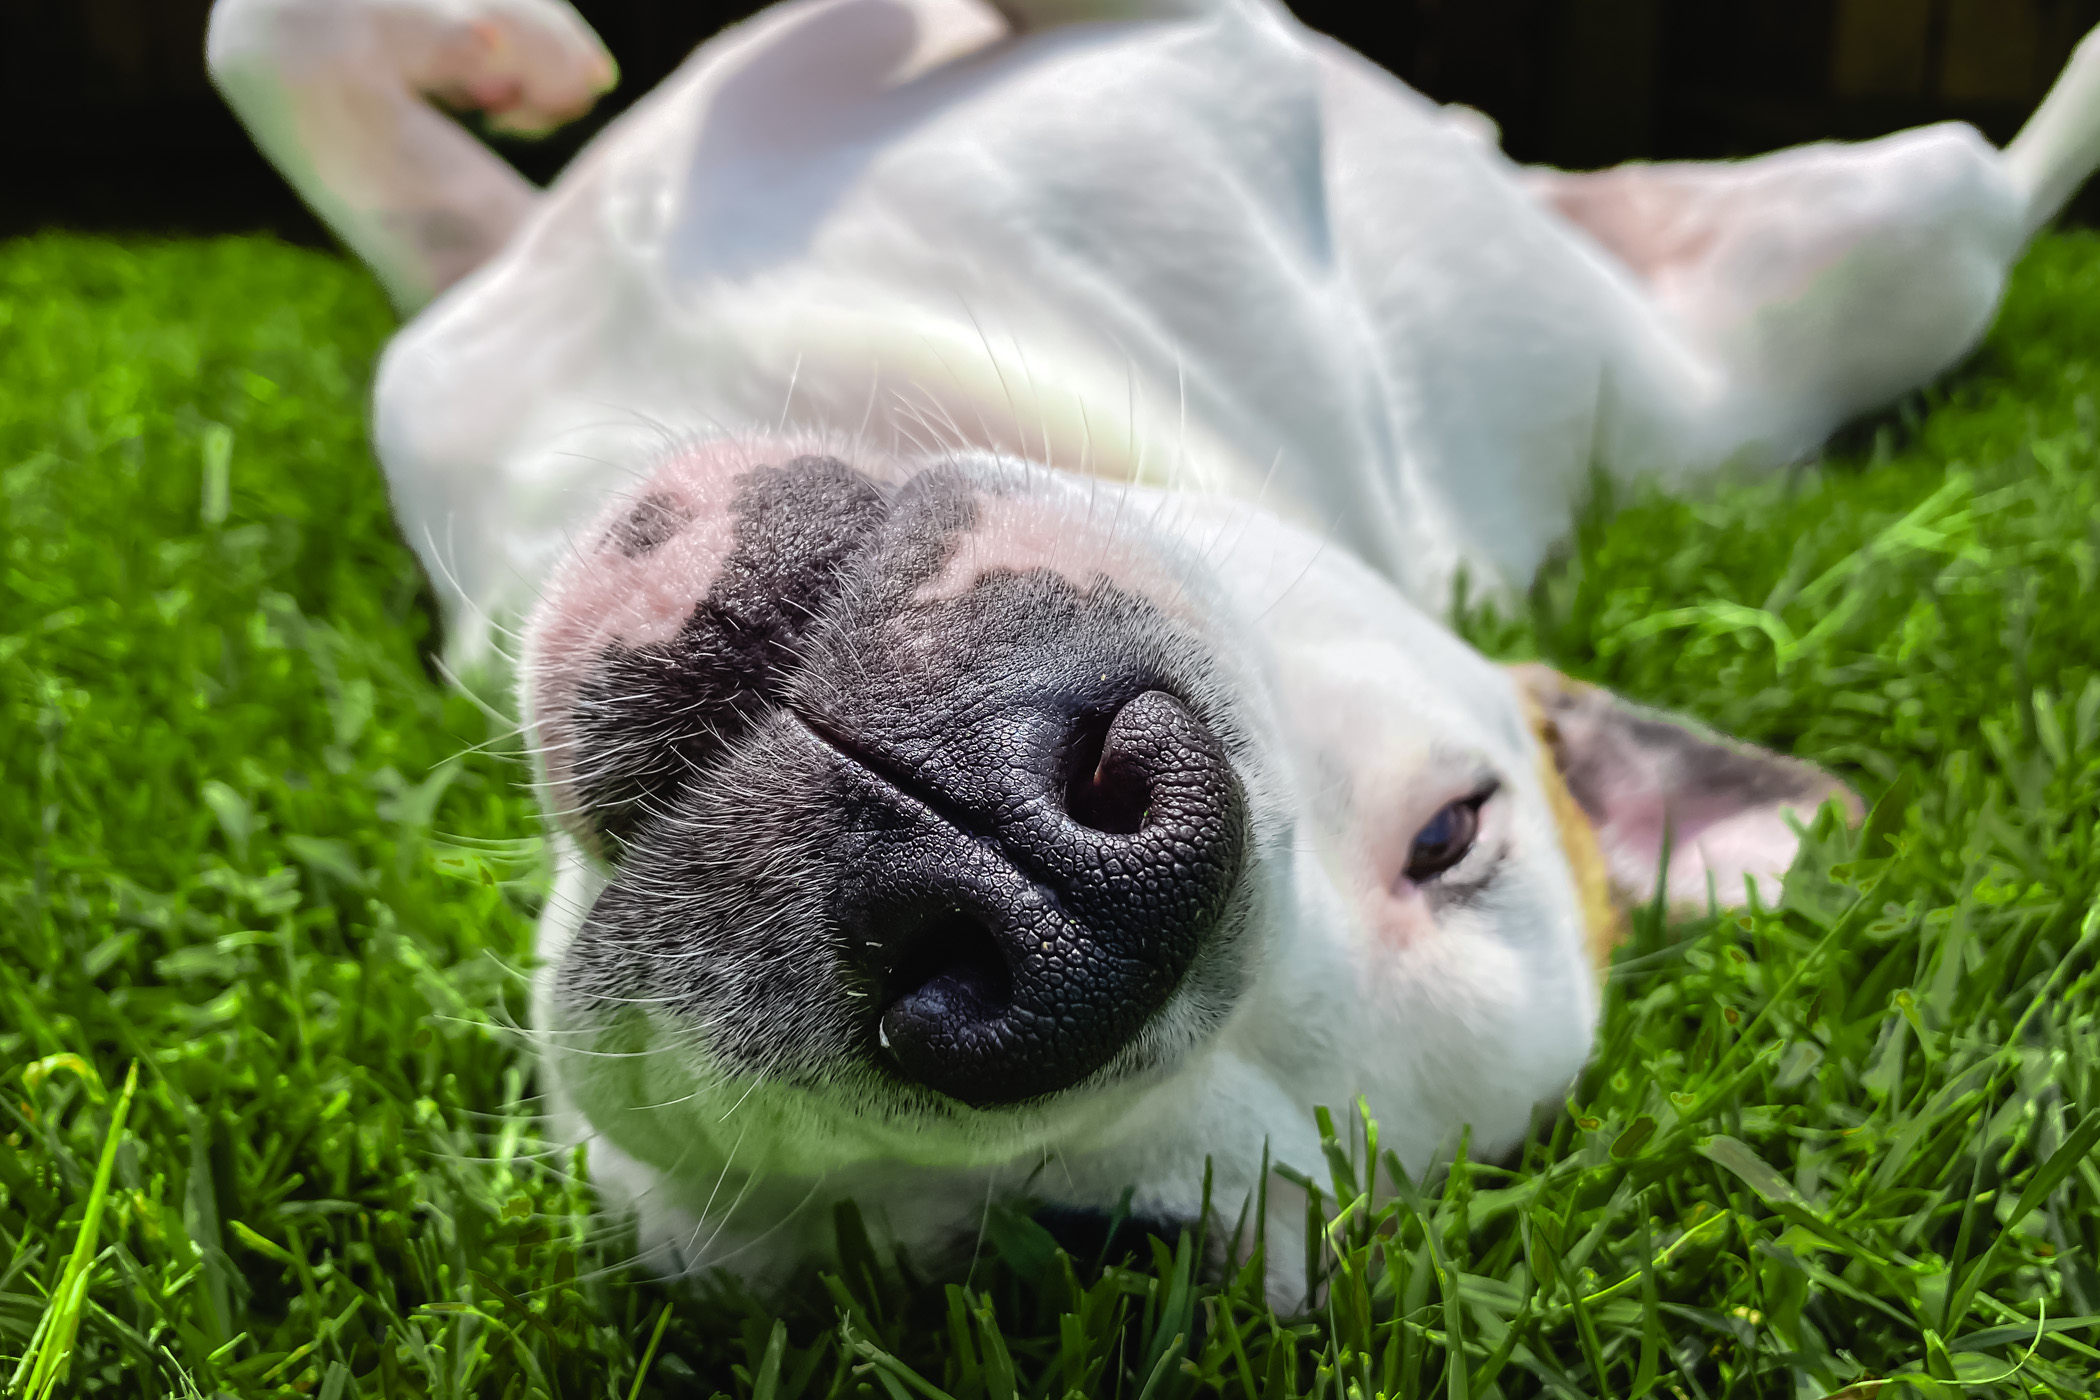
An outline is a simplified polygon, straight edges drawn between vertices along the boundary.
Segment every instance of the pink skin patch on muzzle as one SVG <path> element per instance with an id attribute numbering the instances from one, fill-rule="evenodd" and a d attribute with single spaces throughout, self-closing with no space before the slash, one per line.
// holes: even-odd
<path id="1" fill-rule="evenodd" d="M 1077 486 L 1056 482 L 1056 489 L 1040 493 L 982 494 L 975 499 L 975 526 L 958 537 L 940 571 L 921 584 L 913 596 L 922 605 L 958 599 L 990 574 L 1041 571 L 1057 575 L 1082 592 L 1104 582 L 1145 599 L 1181 621 L 1201 623 L 1203 615 L 1190 598 L 1193 568 L 1187 560 L 1169 557 L 1162 544 L 1176 522 L 1161 517 L 1157 502 L 1133 503 L 1120 483 L 1087 482 Z"/>
<path id="2" fill-rule="evenodd" d="M 673 640 L 708 594 L 734 544 L 736 525 L 733 503 L 747 472 L 793 460 L 806 449 L 796 445 L 742 443 L 724 440 L 684 449 L 615 501 L 585 533 L 573 554 L 557 569 L 527 624 L 523 692 L 529 727 L 537 743 L 554 812 L 571 814 L 579 805 L 574 779 L 575 736 L 570 722 L 581 687 L 609 649 L 641 647 Z"/>

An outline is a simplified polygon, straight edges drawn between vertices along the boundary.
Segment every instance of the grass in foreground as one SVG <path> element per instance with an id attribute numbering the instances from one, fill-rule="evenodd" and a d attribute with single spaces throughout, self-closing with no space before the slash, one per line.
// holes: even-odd
<path id="1" fill-rule="evenodd" d="M 1645 916 L 1617 964 L 1595 1065 L 1517 1164 L 1461 1163 L 1374 1211 L 1358 1197 L 1382 1162 L 1342 1104 L 1315 1185 L 1332 1224 L 1306 1270 L 1328 1283 L 1318 1310 L 1272 1317 L 1250 1275 L 1204 1279 L 1201 1239 L 1158 1240 L 1128 1258 L 1068 1259 L 1025 1217 L 995 1219 L 970 1288 L 922 1278 L 840 1220 L 842 1265 L 779 1318 L 734 1294 L 662 1290 L 621 1270 L 625 1245 L 534 1131 L 528 1078 L 510 1036 L 542 873 L 531 807 L 483 714 L 425 672 L 426 611 L 362 440 L 363 385 L 390 323 L 376 289 L 341 261 L 257 241 L 128 245 L 52 236 L 0 247 L 0 1043 L 0 1383 L 80 1394 L 888 1397 L 1523 1396 L 2081 1395 L 2100 1367 L 2100 1022 L 2096 1022 L 2100 666 L 2100 239 L 2048 238 L 2024 263 L 1997 331 L 1969 370 L 1813 469 L 1680 502 L 1640 493 L 1594 515 L 1527 617 L 1470 616 L 1472 634 L 1836 767 L 1878 804 L 1863 830 L 1815 829 L 1782 907 L 1666 928 Z"/>

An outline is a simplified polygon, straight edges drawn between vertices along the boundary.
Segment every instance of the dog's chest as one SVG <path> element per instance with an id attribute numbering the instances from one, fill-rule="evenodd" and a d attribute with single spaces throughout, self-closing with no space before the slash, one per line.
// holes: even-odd
<path id="1" fill-rule="evenodd" d="M 984 447 L 1064 470 L 1244 496 L 1350 546 L 1418 596 L 1438 600 L 1456 569 L 1520 579 L 1557 534 L 1587 466 L 1659 379 L 1633 297 L 1517 184 L 1513 169 L 1407 91 L 1265 24 L 1143 37 L 1038 36 L 894 89 L 852 80 L 852 63 L 789 29 L 684 71 L 587 154 L 512 248 L 401 333 L 379 386 L 378 437 L 412 541 L 445 540 L 451 557 L 427 560 L 484 609 L 515 577 L 536 578 L 565 535 L 681 437 L 799 433 L 905 457 Z M 1095 93 L 1151 93 L 1109 116 Z"/>

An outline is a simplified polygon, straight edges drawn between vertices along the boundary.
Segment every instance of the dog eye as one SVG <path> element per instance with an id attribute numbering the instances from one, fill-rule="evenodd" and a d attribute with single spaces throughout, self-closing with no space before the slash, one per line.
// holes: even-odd
<path id="1" fill-rule="evenodd" d="M 1435 878 L 1459 863 L 1473 847 L 1479 832 L 1481 808 L 1495 790 L 1491 787 L 1470 796 L 1445 804 L 1414 837 L 1405 871 L 1406 878 L 1419 884 Z"/>

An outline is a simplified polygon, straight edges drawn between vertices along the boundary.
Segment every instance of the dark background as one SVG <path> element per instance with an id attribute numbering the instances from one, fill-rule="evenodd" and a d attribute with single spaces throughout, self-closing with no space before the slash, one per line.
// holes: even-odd
<path id="1" fill-rule="evenodd" d="M 1822 137 L 1859 138 L 1950 116 L 1972 121 L 1996 141 L 2009 137 L 2057 72 L 2078 36 L 2100 19 L 2100 0 L 1384 0 L 1297 0 L 1296 11 L 1439 100 L 1472 103 L 1501 123 L 1506 150 L 1519 159 L 1586 168 L 1625 159 L 1737 156 Z M 207 85 L 200 50 L 209 0 L 0 0 L 0 235 L 49 226 L 191 232 L 269 228 L 303 243 L 325 237 L 258 155 Z M 620 60 L 624 81 L 589 120 L 540 144 L 506 143 L 505 150 L 534 178 L 547 179 L 595 128 L 659 80 L 700 40 L 758 6 L 733 0 L 582 0 L 579 6 Z M 2100 199 L 2089 193 L 2073 216 L 2100 214 Z"/>

